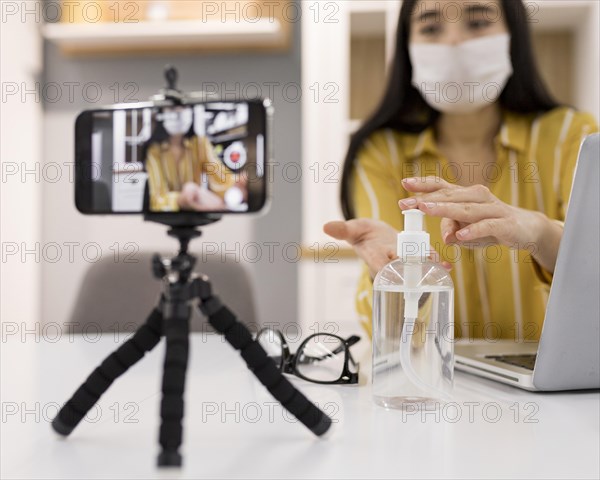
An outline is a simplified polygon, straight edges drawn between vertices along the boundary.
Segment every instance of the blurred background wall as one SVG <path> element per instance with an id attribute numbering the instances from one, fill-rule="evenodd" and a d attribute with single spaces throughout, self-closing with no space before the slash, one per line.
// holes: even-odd
<path id="1" fill-rule="evenodd" d="M 227 98 L 238 96 L 272 96 L 275 105 L 272 207 L 261 216 L 231 216 L 205 229 L 202 240 L 212 253 L 220 249 L 228 260 L 245 262 L 254 281 L 259 317 L 263 322 L 312 324 L 325 322 L 357 328 L 353 298 L 360 264 L 347 245 L 335 243 L 322 232 L 323 222 L 341 217 L 338 198 L 341 167 L 349 138 L 380 99 L 393 52 L 400 0 L 349 0 L 326 2 L 274 2 L 281 6 L 290 5 L 282 31 L 240 17 L 240 6 L 262 1 L 147 0 L 140 2 L 105 2 L 78 0 L 78 6 L 91 5 L 86 22 L 80 23 L 81 11 L 66 19 L 53 8 L 60 1 L 1 1 L 1 74 L 2 79 L 0 217 L 2 252 L 0 277 L 1 321 L 21 325 L 62 324 L 68 320 L 84 272 L 101 256 L 124 262 L 143 250 L 172 252 L 176 245 L 161 226 L 144 223 L 140 217 L 94 217 L 79 215 L 73 204 L 73 167 L 74 119 L 80 110 L 118 102 L 144 100 L 164 86 L 162 69 L 167 62 L 178 67 L 182 90 L 208 89 Z M 600 117 L 600 3 L 596 0 L 539 0 L 525 2 L 536 56 L 542 75 L 559 100 Z M 136 25 L 136 33 L 125 40 L 111 30 L 114 17 L 138 21 L 151 14 L 156 21 L 170 8 L 181 18 L 196 15 L 203 5 L 213 8 L 213 22 L 199 25 L 172 22 Z M 214 32 L 234 38 L 237 53 L 221 52 Z M 119 6 L 117 10 L 104 10 L 105 28 L 96 29 L 95 5 Z M 191 44 L 212 39 L 210 47 L 202 53 L 190 51 Z M 160 53 L 166 42 L 179 42 L 178 54 Z M 257 39 L 276 39 L 277 49 L 250 43 Z M 105 42 L 109 45 L 101 55 L 92 50 Z M 78 28 L 48 29 L 61 22 Z M 194 250 L 199 251 L 202 243 L 196 240 Z"/>
<path id="2" fill-rule="evenodd" d="M 287 164 L 297 164 L 299 170 L 301 155 L 300 23 L 293 23 L 291 48 L 280 52 L 158 54 L 154 53 L 72 57 L 63 54 L 54 43 L 41 39 L 39 18 L 29 14 L 24 22 L 20 10 L 2 24 L 2 81 L 17 84 L 18 91 L 2 108 L 2 161 L 31 163 L 40 173 L 21 178 L 21 164 L 18 173 L 2 184 L 2 242 L 15 242 L 19 251 L 2 264 L 2 320 L 64 324 L 68 320 L 79 285 L 86 270 L 100 256 L 111 256 L 120 261 L 135 259 L 136 252 L 144 250 L 174 252 L 177 243 L 166 235 L 166 227 L 145 223 L 140 216 L 83 216 L 75 210 L 73 189 L 74 121 L 79 111 L 111 103 L 146 99 L 164 86 L 163 68 L 169 62 L 178 68 L 180 89 L 189 91 L 207 88 L 231 100 L 235 97 L 272 96 L 275 108 L 273 135 L 276 160 L 271 185 L 273 200 L 264 214 L 231 216 L 203 230 L 203 237 L 192 244 L 192 249 L 199 253 L 204 241 L 223 251 L 228 261 L 253 260 L 247 264 L 254 281 L 259 318 L 265 321 L 295 322 L 297 314 L 297 263 L 283 257 L 282 248 L 288 244 L 299 245 L 301 229 L 301 183 L 286 181 L 283 174 Z M 252 241 L 261 248 L 261 259 L 256 261 L 256 250 L 244 249 Z M 24 87 L 42 94 L 22 96 Z M 22 258 L 24 248 L 39 252 Z"/>

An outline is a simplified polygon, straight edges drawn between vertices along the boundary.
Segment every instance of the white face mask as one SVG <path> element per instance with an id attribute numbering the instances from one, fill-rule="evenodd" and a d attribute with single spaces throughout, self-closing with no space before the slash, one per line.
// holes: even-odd
<path id="1" fill-rule="evenodd" d="M 188 108 L 180 111 L 163 112 L 163 124 L 165 129 L 169 135 L 184 135 L 190 130 L 193 120 L 192 110 Z"/>
<path id="2" fill-rule="evenodd" d="M 432 108 L 445 113 L 469 113 L 495 102 L 499 97 L 513 72 L 510 55 L 510 34 L 500 34 L 467 41 L 456 45 L 436 44 L 410 44 L 409 51 L 413 71 L 412 84 L 418 89 L 425 100 Z"/>

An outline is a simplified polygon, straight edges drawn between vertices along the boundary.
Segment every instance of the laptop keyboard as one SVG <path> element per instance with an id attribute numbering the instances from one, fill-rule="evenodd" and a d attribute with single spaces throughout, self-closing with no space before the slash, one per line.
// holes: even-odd
<path id="1" fill-rule="evenodd" d="M 536 358 L 536 354 L 513 354 L 511 355 L 490 355 L 485 357 L 485 358 L 494 360 L 515 366 L 516 366 L 530 370 L 534 369 Z"/>

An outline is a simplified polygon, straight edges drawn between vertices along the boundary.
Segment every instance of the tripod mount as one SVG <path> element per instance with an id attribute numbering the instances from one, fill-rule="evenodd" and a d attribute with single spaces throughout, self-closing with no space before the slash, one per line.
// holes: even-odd
<path id="1" fill-rule="evenodd" d="M 323 435 L 331 427 L 331 419 L 310 401 L 287 380 L 273 361 L 252 337 L 250 332 L 222 302 L 213 294 L 209 278 L 193 272 L 196 259 L 188 250 L 189 242 L 202 234 L 197 227 L 217 220 L 188 216 L 188 223 L 178 216 L 167 216 L 158 219 L 152 215 L 148 219 L 171 225 L 168 234 L 179 241 L 179 253 L 168 260 L 155 254 L 152 261 L 152 269 L 155 277 L 163 280 L 163 290 L 158 304 L 152 311 L 145 322 L 134 334 L 98 366 L 65 404 L 52 422 L 53 429 L 64 437 L 69 435 L 112 383 L 158 344 L 164 335 L 166 342 L 166 351 L 163 368 L 159 440 L 161 451 L 158 457 L 158 466 L 182 466 L 182 457 L 179 451 L 182 441 L 182 423 L 184 412 L 184 394 L 189 345 L 189 325 L 192 306 L 199 308 L 216 331 L 224 336 L 231 346 L 238 350 L 248 367 L 273 396 L 303 424 L 317 436 Z"/>
<path id="2" fill-rule="evenodd" d="M 182 423 L 184 412 L 184 395 L 188 358 L 191 308 L 198 308 L 216 331 L 224 336 L 231 346 L 238 350 L 248 366 L 258 379 L 284 407 L 317 436 L 323 435 L 331 427 L 331 419 L 312 403 L 287 380 L 274 362 L 252 337 L 249 331 L 213 293 L 208 277 L 194 273 L 196 259 L 188 250 L 191 240 L 201 235 L 199 227 L 214 223 L 222 217 L 218 214 L 205 212 L 150 213 L 145 211 L 144 219 L 170 226 L 168 234 L 179 241 L 178 255 L 168 259 L 155 255 L 152 260 L 152 270 L 155 277 L 163 280 L 163 289 L 158 304 L 151 312 L 142 326 L 125 342 L 105 359 L 87 378 L 53 419 L 52 426 L 57 433 L 68 436 L 114 381 L 140 360 L 165 337 L 166 351 L 163 368 L 159 440 L 161 449 L 158 459 L 158 466 L 180 466 L 183 460 L 179 451 L 182 441 Z M 176 88 L 177 70 L 167 65 L 165 72 L 167 86 L 151 99 L 156 104 L 182 105 L 191 99 L 202 97 L 202 92 L 186 95 Z"/>

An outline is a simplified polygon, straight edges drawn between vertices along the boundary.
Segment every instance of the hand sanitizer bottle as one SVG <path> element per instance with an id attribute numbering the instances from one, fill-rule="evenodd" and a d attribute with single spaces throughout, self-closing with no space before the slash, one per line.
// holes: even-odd
<path id="1" fill-rule="evenodd" d="M 372 388 L 375 403 L 387 408 L 436 409 L 449 399 L 453 384 L 454 356 L 453 285 L 449 272 L 445 268 L 429 259 L 430 247 L 429 234 L 423 230 L 423 212 L 414 209 L 404 211 L 405 230 L 398 234 L 397 249 L 398 258 L 387 264 L 377 275 L 374 282 L 373 317 L 373 357 Z"/>

